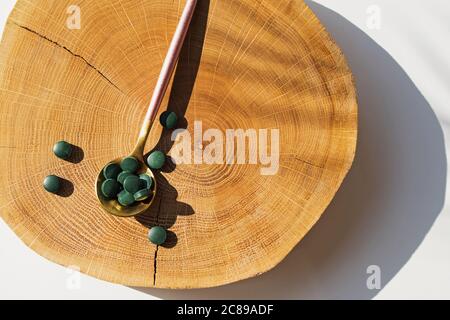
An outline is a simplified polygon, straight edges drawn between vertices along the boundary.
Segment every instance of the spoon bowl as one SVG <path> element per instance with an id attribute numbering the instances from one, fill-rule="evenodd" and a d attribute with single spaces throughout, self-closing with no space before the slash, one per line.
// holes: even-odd
<path id="1" fill-rule="evenodd" d="M 151 205 L 155 197 L 157 186 L 156 180 L 153 173 L 143 162 L 138 159 L 140 167 L 136 173 L 138 175 L 142 174 L 146 174 L 150 176 L 154 181 L 150 197 L 143 201 L 139 201 L 130 206 L 122 206 L 116 198 L 111 199 L 104 196 L 101 190 L 102 183 L 106 180 L 103 174 L 103 170 L 101 170 L 97 177 L 96 182 L 96 190 L 97 196 L 102 207 L 109 213 L 119 217 L 132 217 L 140 214 L 147 210 Z M 121 161 L 126 157 L 121 157 L 123 158 L 118 158 L 110 162 L 120 165 Z"/>

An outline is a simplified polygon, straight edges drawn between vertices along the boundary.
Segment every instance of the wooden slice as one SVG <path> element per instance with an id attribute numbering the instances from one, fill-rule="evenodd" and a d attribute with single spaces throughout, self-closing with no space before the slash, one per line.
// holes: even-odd
<path id="1" fill-rule="evenodd" d="M 108 161 L 127 154 L 132 150 L 165 54 L 184 5 L 184 0 L 79 0 L 81 29 L 69 29 L 66 21 L 75 18 L 67 12 L 72 0 L 18 0 L 5 29 L 0 51 L 0 168 L 0 196 L 1 216 L 26 244 L 45 258 L 66 266 L 78 266 L 82 272 L 101 279 L 125 285 L 172 288 L 187 288 L 216 286 L 258 275 L 276 266 L 304 236 L 317 221 L 334 196 L 351 165 L 354 156 L 357 132 L 357 101 L 352 76 L 343 55 L 310 9 L 301 0 L 200 0 L 174 79 L 161 112 L 168 108 L 185 117 L 180 123 L 194 136 L 194 121 L 202 121 L 203 132 L 214 127 L 224 134 L 226 129 L 278 129 L 280 136 L 280 167 L 275 175 L 261 175 L 261 164 L 188 164 L 168 165 L 158 176 L 158 194 L 150 212 L 137 218 L 124 219 L 108 215 L 100 207 L 93 187 L 97 174 Z M 147 143 L 147 151 L 157 148 L 169 153 L 173 146 L 169 131 L 163 131 L 157 122 Z M 44 177 L 52 173 L 68 180 L 63 197 L 49 194 L 41 187 Z M 52 154 L 52 145 L 59 140 L 65 140 L 79 147 L 72 162 L 60 160 Z M 148 226 L 161 225 L 170 229 L 168 243 L 157 248 L 147 240 Z M 208 145 L 193 137 L 192 148 L 200 152 Z"/>

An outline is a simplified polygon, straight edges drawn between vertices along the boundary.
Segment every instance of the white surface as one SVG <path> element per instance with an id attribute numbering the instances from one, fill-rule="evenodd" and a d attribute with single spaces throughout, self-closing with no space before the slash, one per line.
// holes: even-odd
<path id="1" fill-rule="evenodd" d="M 450 55 L 450 3 L 446 0 L 345 0 L 308 1 L 344 51 L 355 74 L 360 98 L 360 139 L 355 165 L 335 200 L 319 223 L 285 261 L 274 270 L 258 278 L 219 288 L 193 291 L 139 290 L 106 283 L 83 275 L 79 277 L 80 289 L 70 290 L 70 284 L 76 284 L 78 278 L 63 268 L 45 260 L 26 247 L 0 219 L 0 298 L 54 298 L 58 299 L 101 298 L 125 299 L 220 298 L 347 298 L 365 299 L 374 298 L 392 299 L 427 298 L 450 299 L 450 203 L 445 193 L 448 180 L 446 152 L 449 148 L 450 116 L 449 102 L 450 64 L 447 59 Z M 366 286 L 366 267 L 377 264 L 381 269 L 382 290 L 368 290 Z M 382 9 L 380 30 L 369 28 L 367 10 L 372 4 Z M 2 0 L 0 7 L 0 25 L 2 29 L 15 0 Z"/>

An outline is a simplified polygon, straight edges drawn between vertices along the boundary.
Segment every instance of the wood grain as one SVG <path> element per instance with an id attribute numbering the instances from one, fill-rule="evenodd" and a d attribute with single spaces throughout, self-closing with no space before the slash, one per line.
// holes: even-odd
<path id="1" fill-rule="evenodd" d="M 97 173 L 110 160 L 129 153 L 133 147 L 169 43 L 185 0 L 77 0 L 81 10 L 81 30 L 71 30 L 66 27 L 67 9 L 72 0 L 18 0 L 5 29 L 0 50 L 0 200 L 1 216 L 26 244 L 45 258 L 65 266 L 76 265 L 86 274 L 112 282 L 134 286 L 173 288 L 212 287 L 258 275 L 276 266 L 304 236 L 317 221 L 334 196 L 353 161 L 357 134 L 357 101 L 352 76 L 343 55 L 310 9 L 301 0 L 200 0 L 173 82 L 163 105 L 185 116 L 187 128 L 192 133 L 194 120 L 203 120 L 203 129 L 254 128 L 278 128 L 280 132 L 280 169 L 275 176 L 263 176 L 256 165 L 183 165 L 171 166 L 158 175 L 159 192 L 151 211 L 136 219 L 120 219 L 102 212 L 95 195 L 94 184 Z M 45 193 L 41 183 L 47 174 L 56 174 L 72 182 L 75 189 L 70 196 L 60 197 Z M 84 150 L 84 159 L 78 163 L 65 162 L 52 155 L 52 145 L 63 138 Z M 157 125 L 151 132 L 146 151 L 156 148 L 169 152 L 172 145 L 169 135 Z M 170 229 L 168 245 L 156 248 L 146 238 L 148 227 L 159 224 Z"/>

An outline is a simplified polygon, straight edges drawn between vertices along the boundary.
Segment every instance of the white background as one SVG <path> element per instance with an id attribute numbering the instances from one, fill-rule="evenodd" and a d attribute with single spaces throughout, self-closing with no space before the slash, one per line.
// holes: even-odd
<path id="1" fill-rule="evenodd" d="M 316 298 L 395 299 L 433 298 L 450 300 L 450 210 L 446 189 L 448 181 L 446 152 L 449 148 L 450 112 L 448 105 L 450 98 L 450 2 L 446 0 L 322 0 L 308 1 L 344 51 L 355 75 L 360 99 L 360 136 L 356 160 L 353 168 L 336 198 L 323 217 L 308 235 L 276 269 L 257 278 L 219 288 L 205 290 L 177 291 L 130 288 L 107 283 L 82 275 L 74 275 L 64 268 L 47 261 L 26 247 L 0 219 L 0 298 L 54 298 L 58 299 L 105 298 L 119 299 L 228 298 L 269 298 L 312 299 Z M 381 267 L 381 290 L 368 290 L 366 285 L 367 269 L 371 264 Z M 1 32 L 8 15 L 14 4 L 15 0 L 2 0 L 0 6 L 0 28 Z M 373 4 L 382 11 L 380 29 L 373 28 L 370 8 Z M 76 283 L 79 279 L 80 289 L 71 289 L 70 283 Z"/>

